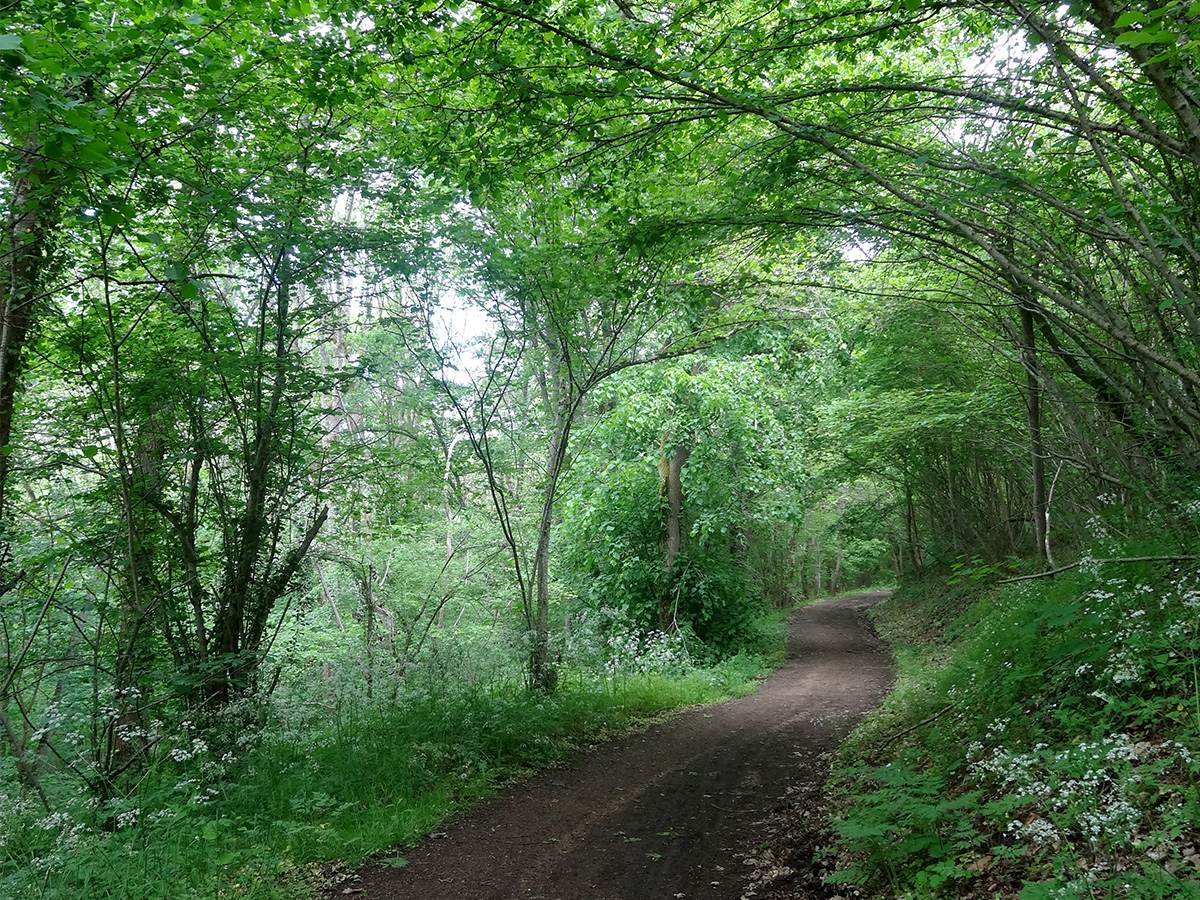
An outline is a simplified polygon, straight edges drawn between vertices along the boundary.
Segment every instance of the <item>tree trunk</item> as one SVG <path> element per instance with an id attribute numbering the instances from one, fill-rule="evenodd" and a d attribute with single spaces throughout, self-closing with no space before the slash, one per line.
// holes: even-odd
<path id="1" fill-rule="evenodd" d="M 451 560 L 455 552 L 453 541 L 454 512 L 451 502 L 451 488 L 452 460 L 455 447 L 465 437 L 460 434 L 453 437 L 446 451 L 446 456 L 443 481 L 443 497 L 444 511 L 446 518 L 446 535 L 445 540 L 447 565 Z M 441 628 L 444 624 L 445 604 L 439 608 L 438 617 L 438 624 Z M 469 556 L 468 554 L 467 570 L 469 574 Z"/>
<path id="2" fill-rule="evenodd" d="M 1044 463 L 1045 458 L 1043 442 L 1041 415 L 1041 379 L 1036 350 L 1033 312 L 1027 303 L 1018 302 L 1021 326 L 1021 359 L 1026 372 L 1026 400 L 1032 469 L 1033 507 L 1034 530 L 1039 562 L 1044 565 L 1047 558 L 1048 548 L 1047 517 L 1048 513 Z"/>
<path id="3" fill-rule="evenodd" d="M 814 575 L 815 579 L 814 592 L 815 597 L 820 598 L 822 594 L 822 564 L 819 537 L 814 535 L 812 539 L 814 562 Z"/>
<path id="4" fill-rule="evenodd" d="M 675 618 L 674 600 L 677 593 L 677 588 L 674 570 L 677 558 L 684 548 L 686 530 L 683 526 L 684 499 L 681 476 L 691 452 L 691 447 L 678 447 L 668 456 L 665 450 L 666 439 L 664 435 L 663 442 L 663 455 L 659 461 L 660 481 L 660 493 L 667 498 L 665 541 L 663 547 L 663 565 L 664 587 L 659 604 L 659 629 L 665 632 L 671 628 Z"/>
<path id="5" fill-rule="evenodd" d="M 958 502 L 958 494 L 955 483 L 954 448 L 952 442 L 947 445 L 946 456 L 946 471 L 949 527 L 953 546 L 956 556 L 961 553 L 961 541 L 960 532 L 962 528 L 957 506 Z"/>
<path id="6" fill-rule="evenodd" d="M 276 492 L 286 492 L 292 482 L 279 483 L 275 473 L 286 450 L 287 429 L 291 420 L 288 393 L 292 351 L 290 329 L 293 284 L 287 234 L 276 251 L 273 269 L 268 271 L 259 301 L 257 335 L 260 364 L 250 412 L 251 430 L 241 452 L 246 505 L 234 522 L 232 535 L 226 539 L 223 579 L 215 598 L 217 611 L 210 635 L 212 658 L 220 661 L 220 671 L 210 671 L 203 692 L 205 701 L 218 708 L 251 688 L 261 656 L 271 612 L 285 593 L 328 516 L 329 506 L 324 507 L 309 524 L 299 545 L 286 554 L 280 554 L 281 528 L 272 502 Z"/>
<path id="7" fill-rule="evenodd" d="M 912 482 L 906 475 L 905 484 L 905 516 L 907 536 L 907 550 L 912 569 L 915 574 L 920 574 L 923 570 L 923 555 L 921 549 L 920 529 L 916 514 L 917 510 Z"/>
<path id="8" fill-rule="evenodd" d="M 530 683 L 536 689 L 552 693 L 556 686 L 558 674 L 550 659 L 548 634 L 549 616 L 549 556 L 558 479 L 564 468 L 572 424 L 579 405 L 577 400 L 564 411 L 554 411 L 546 463 L 546 474 L 535 559 L 536 604 L 530 653 Z"/>
<path id="9" fill-rule="evenodd" d="M 30 139 L 23 160 L 27 171 L 14 177 L 11 205 L 1 252 L 0 285 L 0 522 L 4 521 L 6 490 L 10 469 L 10 444 L 17 389 L 23 363 L 25 343 L 35 320 L 34 314 L 40 275 L 47 256 L 44 239 L 49 227 L 46 204 L 33 195 L 40 178 L 36 139 Z"/>
<path id="10" fill-rule="evenodd" d="M 843 546 L 839 543 L 836 554 L 835 563 L 830 581 L 829 591 L 831 595 L 837 596 L 839 590 L 843 555 Z"/>

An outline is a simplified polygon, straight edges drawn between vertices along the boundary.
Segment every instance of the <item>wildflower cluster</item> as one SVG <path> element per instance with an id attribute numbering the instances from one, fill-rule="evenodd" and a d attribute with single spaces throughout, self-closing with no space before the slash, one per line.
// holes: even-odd
<path id="1" fill-rule="evenodd" d="M 1057 843 L 1065 837 L 1084 840 L 1095 849 L 1129 844 L 1136 839 L 1143 814 L 1136 804 L 1141 780 L 1134 777 L 1134 766 L 1144 756 L 1163 755 L 1146 743 L 1133 744 L 1128 735 L 1119 733 L 1094 742 L 1085 741 L 1055 749 L 1046 743 L 1037 743 L 1029 752 L 1014 752 L 998 747 L 974 762 L 971 769 L 982 784 L 1003 790 L 1019 808 L 1021 815 L 1009 821 L 1004 830 L 1034 844 Z"/>
<path id="2" fill-rule="evenodd" d="M 836 827 L 843 842 L 843 879 L 875 884 L 886 875 L 897 895 L 914 896 L 1018 896 L 1023 900 L 1082 900 L 1086 898 L 1200 898 L 1200 740 L 1200 614 L 1200 573 L 1193 568 L 1105 563 L 1104 557 L 1136 557 L 1145 551 L 1105 547 L 1067 577 L 1021 584 L 975 602 L 951 629 L 958 637 L 937 647 L 938 666 L 926 668 L 906 692 L 916 703 L 903 717 L 917 724 L 908 731 L 894 723 L 883 730 L 904 735 L 904 742 L 888 749 L 912 760 L 906 770 L 895 762 L 854 773 L 844 824 Z M 978 891 L 965 886 L 978 878 Z"/>
<path id="3" fill-rule="evenodd" d="M 682 675 L 694 667 L 688 653 L 686 645 L 681 635 L 635 629 L 614 630 L 607 640 L 609 655 L 605 670 L 609 677 L 632 674 L 655 674 Z"/>
<path id="4" fill-rule="evenodd" d="M 685 636 L 680 632 L 670 634 L 629 625 L 623 613 L 613 607 L 603 607 L 581 615 L 573 622 L 565 641 L 564 652 L 575 664 L 598 671 L 610 678 L 641 674 L 683 675 L 696 668 L 688 649 Z"/>

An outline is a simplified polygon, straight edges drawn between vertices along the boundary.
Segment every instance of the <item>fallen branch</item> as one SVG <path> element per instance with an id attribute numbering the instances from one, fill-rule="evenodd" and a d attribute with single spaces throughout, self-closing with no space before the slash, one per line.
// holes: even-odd
<path id="1" fill-rule="evenodd" d="M 881 743 L 880 746 L 885 746 L 925 725 L 929 724 L 939 718 L 947 712 L 956 707 L 961 701 L 950 704 L 938 712 L 915 724 L 891 736 Z"/>
<path id="2" fill-rule="evenodd" d="M 1053 576 L 1078 567 L 1086 563 L 1106 564 L 1111 563 L 1131 563 L 1157 561 L 1169 561 L 1174 562 L 1197 561 L 1197 557 L 1191 556 L 1145 556 L 1141 557 L 1132 557 L 1101 559 L 1087 559 L 1039 573 L 1000 580 L 996 584 L 1006 584 Z"/>

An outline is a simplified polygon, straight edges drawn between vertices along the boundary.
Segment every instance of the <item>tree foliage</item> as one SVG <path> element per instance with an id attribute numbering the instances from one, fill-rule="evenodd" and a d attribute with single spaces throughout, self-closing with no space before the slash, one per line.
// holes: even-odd
<path id="1" fill-rule="evenodd" d="M 398 703 L 423 671 L 448 673 L 474 651 L 544 691 L 570 666 L 571 624 L 608 609 L 611 628 L 661 630 L 715 658 L 754 644 L 761 612 L 791 599 L 930 570 L 985 578 L 1004 568 L 1054 569 L 1075 559 L 1100 530 L 1153 527 L 1182 547 L 1195 536 L 1200 426 L 1197 48 L 1200 14 L 1180 1 L 1124 10 L 1110 2 L 973 4 L 681 0 L 677 2 L 434 2 L 368 10 L 334 1 L 210 2 L 8 4 L 0 38 L 0 596 L 0 725 L 16 779 L 49 810 L 82 783 L 115 825 L 115 800 L 166 759 L 157 726 L 279 694 L 324 709 L 350 679 L 363 680 L 365 701 Z"/>

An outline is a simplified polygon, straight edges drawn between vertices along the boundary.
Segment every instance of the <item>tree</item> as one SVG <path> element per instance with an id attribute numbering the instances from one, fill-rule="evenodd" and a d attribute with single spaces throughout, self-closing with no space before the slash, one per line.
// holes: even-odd
<path id="1" fill-rule="evenodd" d="M 551 539 L 560 480 L 568 465 L 571 434 L 593 390 L 611 376 L 628 368 L 685 355 L 741 328 L 735 312 L 714 307 L 711 287 L 670 281 L 685 248 L 668 246 L 630 230 L 616 218 L 617 204 L 597 201 L 589 184 L 562 184 L 555 191 L 496 194 L 479 212 L 484 227 L 474 232 L 478 247 L 469 250 L 485 263 L 473 275 L 487 313 L 495 323 L 498 351 L 486 360 L 485 374 L 470 402 L 458 401 L 455 389 L 444 381 L 468 440 L 486 467 L 495 509 L 505 531 L 530 635 L 530 684 L 551 691 L 557 677 L 549 657 L 549 582 Z M 533 560 L 524 562 L 508 501 L 496 473 L 490 427 L 509 389 L 524 376 L 541 404 L 545 450 Z M 457 239 L 468 247 L 463 231 Z"/>
<path id="2" fill-rule="evenodd" d="M 487 28 L 521 40 L 498 65 L 478 66 L 477 77 L 495 86 L 493 111 L 519 108 L 524 127 L 512 145 L 527 149 L 549 139 L 568 142 L 578 164 L 656 154 L 683 161 L 702 146 L 709 168 L 679 167 L 693 181 L 678 210 L 661 221 L 771 239 L 806 231 L 931 259 L 972 286 L 969 292 L 1006 305 L 1015 321 L 1026 309 L 1052 353 L 1092 395 L 1090 403 L 1114 417 L 1106 428 L 1137 435 L 1194 471 L 1197 375 L 1193 223 L 1195 117 L 1179 50 L 1193 26 L 1186 17 L 1176 29 L 1163 26 L 1174 6 L 1127 14 L 1098 2 L 1057 14 L 1044 7 L 883 9 L 832 3 L 809 9 L 730 2 L 681 5 L 658 17 L 627 8 L 561 5 L 548 9 L 488 1 L 462 26 L 471 34 Z M 1155 463 L 1155 482 L 1176 479 L 1172 464 Z M 1129 481 L 1110 466 L 1124 462 L 1122 452 L 1101 471 L 1105 478 Z"/>
<path id="3" fill-rule="evenodd" d="M 262 27 L 202 6 L 127 8 L 115 3 L 102 9 L 48 8 L 15 23 L 0 48 L 16 60 L 6 129 L 38 136 L 18 175 L 38 188 L 13 209 L 54 224 L 75 255 L 55 261 L 39 246 L 38 284 L 22 276 L 25 324 L 15 334 L 8 372 L 29 374 L 23 412 L 15 391 L 0 397 L 0 416 L 13 415 L 12 443 L 4 448 L 25 497 L 4 512 L 24 542 L 59 525 L 73 552 L 70 585 L 88 585 L 86 629 L 68 605 L 63 626 L 92 642 L 92 659 L 70 658 L 69 667 L 87 668 L 111 717 L 98 707 L 89 760 L 72 764 L 96 794 L 106 797 L 131 778 L 148 749 L 143 712 L 154 705 L 215 708 L 252 691 L 281 614 L 326 517 L 330 479 L 319 438 L 317 402 L 327 386 L 306 359 L 327 310 L 325 288 L 363 236 L 328 214 L 336 194 L 361 182 L 362 169 L 341 161 L 355 100 L 353 70 L 367 58 L 342 59 L 329 51 L 360 38 L 355 26 L 290 38 L 304 23 L 267 7 Z M 18 550 L 22 563 L 45 565 L 44 547 Z M 6 260 L 15 267 L 31 244 L 13 239 Z"/>
<path id="4" fill-rule="evenodd" d="M 601 389 L 605 414 L 569 488 L 567 503 L 568 556 L 579 593 L 596 606 L 617 606 L 642 627 L 695 633 L 715 655 L 735 651 L 749 639 L 750 623 L 762 606 L 769 576 L 766 552 L 801 514 L 812 473 L 794 428 L 797 401 L 787 369 L 790 349 L 775 336 L 746 332 L 728 345 L 682 360 L 661 363 L 624 373 Z M 760 352 L 742 358 L 747 344 L 761 343 Z"/>

